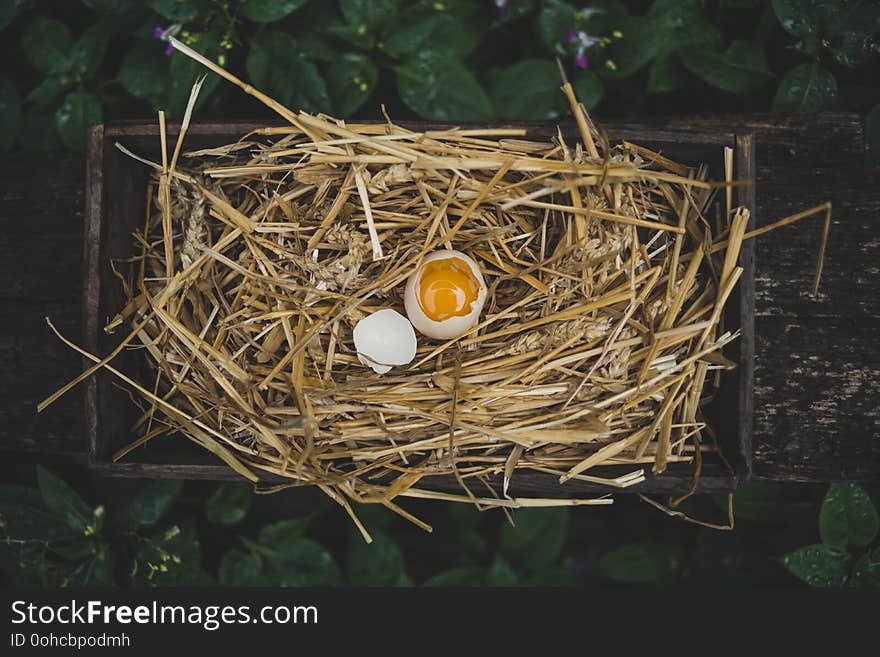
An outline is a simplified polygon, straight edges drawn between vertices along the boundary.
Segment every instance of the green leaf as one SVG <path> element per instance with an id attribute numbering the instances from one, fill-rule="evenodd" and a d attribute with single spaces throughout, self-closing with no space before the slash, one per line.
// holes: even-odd
<path id="1" fill-rule="evenodd" d="M 300 537 L 287 540 L 282 547 L 278 545 L 268 551 L 262 546 L 258 548 L 261 554 L 266 558 L 267 566 L 265 573 L 268 582 L 274 585 L 289 587 L 322 586 L 335 586 L 343 583 L 341 571 L 329 551 L 323 546 L 312 540 Z"/>
<path id="2" fill-rule="evenodd" d="M 460 63 L 439 52 L 424 50 L 403 65 L 395 68 L 398 92 L 404 103 L 422 118 L 439 121 L 462 121 L 491 119 L 495 115 L 492 105 L 476 78 Z"/>
<path id="3" fill-rule="evenodd" d="M 655 541 L 641 541 L 624 545 L 609 552 L 602 556 L 598 564 L 598 573 L 605 577 L 617 581 L 635 583 L 657 583 L 666 581 L 676 572 L 681 562 L 681 556 L 678 547 Z"/>
<path id="4" fill-rule="evenodd" d="M 506 69 L 494 69 L 488 73 L 489 94 L 500 118 L 510 120 L 553 120 L 561 116 L 565 106 L 565 99 L 559 88 L 560 84 L 558 68 L 553 62 L 545 60 L 525 59 Z"/>
<path id="5" fill-rule="evenodd" d="M 348 117 L 360 108 L 373 92 L 378 82 L 379 73 L 375 64 L 367 56 L 356 53 L 344 53 L 332 62 L 326 72 L 327 91 L 337 114 L 343 117 Z"/>
<path id="6" fill-rule="evenodd" d="M 311 31 L 307 31 L 297 35 L 296 40 L 299 49 L 306 58 L 311 60 L 331 62 L 335 62 L 338 56 L 338 49 L 326 41 L 319 35 Z"/>
<path id="7" fill-rule="evenodd" d="M 392 21 L 399 8 L 400 0 L 340 0 L 339 5 L 343 16 L 348 23 L 358 31 L 364 31 L 369 34 L 375 34 Z"/>
<path id="8" fill-rule="evenodd" d="M 565 565 L 553 565 L 539 570 L 526 580 L 525 586 L 534 587 L 570 587 L 575 586 L 576 582 L 574 576 L 569 567 Z"/>
<path id="9" fill-rule="evenodd" d="M 755 44 L 738 40 L 732 42 L 724 54 L 703 48 L 688 48 L 681 51 L 681 58 L 686 68 L 709 84 L 732 93 L 747 93 L 757 90 L 767 83 L 772 76 L 763 49 Z"/>
<path id="10" fill-rule="evenodd" d="M 686 86 L 688 79 L 687 71 L 683 67 L 675 54 L 667 54 L 656 58 L 650 66 L 647 87 L 648 93 L 666 93 L 678 90 Z"/>
<path id="11" fill-rule="evenodd" d="M 69 55 L 69 70 L 73 71 L 88 78 L 94 77 L 104 57 L 110 38 L 110 29 L 105 23 L 96 23 L 85 30 L 72 48 Z"/>
<path id="12" fill-rule="evenodd" d="M 831 107 L 836 99 L 837 91 L 837 83 L 832 73 L 815 63 L 805 63 L 794 67 L 786 73 L 777 90 L 772 107 L 774 112 L 817 112 Z"/>
<path id="13" fill-rule="evenodd" d="M 429 588 L 434 587 L 476 587 L 481 586 L 483 577 L 483 569 L 476 567 L 460 567 L 444 571 L 433 576 L 428 579 L 423 583 L 423 587 Z"/>
<path id="14" fill-rule="evenodd" d="M 149 5 L 151 9 L 163 17 L 176 22 L 184 23 L 195 19 L 199 14 L 200 9 L 199 4 L 196 0 L 149 0 Z"/>
<path id="15" fill-rule="evenodd" d="M 604 85 L 601 79 L 594 73 L 590 71 L 580 71 L 573 76 L 572 83 L 577 99 L 589 110 L 595 108 L 600 102 L 604 95 Z"/>
<path id="16" fill-rule="evenodd" d="M 79 562 L 97 555 L 99 545 L 90 537 L 70 542 L 66 542 L 50 546 L 50 551 L 54 554 L 59 556 L 66 561 Z"/>
<path id="17" fill-rule="evenodd" d="M 292 13 L 304 5 L 307 0 L 244 0 L 241 5 L 241 11 L 243 16 L 251 21 L 259 23 L 266 23 L 278 21 Z"/>
<path id="18" fill-rule="evenodd" d="M 63 518 L 47 510 L 39 491 L 34 488 L 10 484 L 0 484 L 0 536 L 27 541 L 50 541 L 83 535 L 81 530 L 72 528 Z"/>
<path id="19" fill-rule="evenodd" d="M 369 544 L 365 542 L 359 533 L 353 533 L 350 540 L 349 557 L 349 576 L 350 584 L 354 586 L 391 586 L 398 582 L 405 571 L 404 559 L 396 542 L 388 535 L 382 532 L 372 532 L 373 542 Z"/>
<path id="20" fill-rule="evenodd" d="M 500 546 L 505 555 L 515 558 L 519 562 L 534 570 L 554 564 L 558 560 L 568 534 L 570 516 L 567 508 L 526 508 L 515 511 L 513 517 L 515 525 L 503 524 L 500 535 Z"/>
<path id="21" fill-rule="evenodd" d="M 31 6 L 33 0 L 5 0 L 0 3 L 0 32 L 4 29 L 27 7 Z"/>
<path id="22" fill-rule="evenodd" d="M 491 27 L 496 28 L 530 14 L 536 10 L 538 4 L 538 0 L 508 0 L 504 8 L 494 20 Z"/>
<path id="23" fill-rule="evenodd" d="M 261 530 L 259 536 L 259 543 L 263 546 L 283 553 L 287 545 L 294 542 L 303 537 L 308 523 L 308 518 L 304 517 L 299 517 L 275 522 L 264 526 Z"/>
<path id="24" fill-rule="evenodd" d="M 113 554 L 108 545 L 99 545 L 93 555 L 83 560 L 76 566 L 72 568 L 62 583 L 62 586 L 75 586 L 79 587 L 90 586 L 110 586 L 115 584 L 113 574 Z"/>
<path id="25" fill-rule="evenodd" d="M 218 572 L 218 582 L 224 586 L 259 586 L 267 584 L 262 574 L 263 565 L 259 555 L 254 552 L 248 552 L 235 548 L 224 553 L 222 557 Z"/>
<path id="26" fill-rule="evenodd" d="M 565 41 L 568 31 L 574 25 L 576 9 L 571 4 L 557 0 L 544 0 L 538 16 L 538 28 L 542 41 L 549 51 L 557 55 L 566 55 Z"/>
<path id="27" fill-rule="evenodd" d="M 808 43 L 820 41 L 829 48 L 836 63 L 849 67 L 859 66 L 870 57 L 875 37 L 880 30 L 880 3 L 863 0 L 773 0 L 773 9 L 780 23 L 786 31 Z"/>
<path id="28" fill-rule="evenodd" d="M 207 499 L 205 505 L 206 516 L 209 521 L 217 524 L 232 525 L 242 521 L 246 516 L 249 510 L 251 502 L 251 486 L 242 482 L 227 482 L 219 486 Z"/>
<path id="29" fill-rule="evenodd" d="M 32 89 L 25 99 L 25 102 L 33 104 L 34 107 L 43 108 L 53 104 L 64 91 L 65 85 L 61 82 L 61 78 L 53 77 L 46 77 L 37 86 Z"/>
<path id="30" fill-rule="evenodd" d="M 626 78 L 643 68 L 655 59 L 685 48 L 696 48 L 716 51 L 721 47 L 722 36 L 719 28 L 705 19 L 700 3 L 695 0 L 656 0 L 644 16 L 622 17 L 618 28 L 622 33 L 622 38 L 614 40 L 608 49 L 608 57 L 615 63 L 612 69 L 603 71 L 604 76 L 613 79 Z"/>
<path id="31" fill-rule="evenodd" d="M 806 494 L 803 485 L 756 481 L 737 488 L 734 494 L 734 512 L 736 521 L 746 520 L 768 525 L 785 525 L 795 522 L 804 524 L 812 522 L 818 513 L 820 498 L 816 499 L 814 494 Z M 715 501 L 722 510 L 727 511 L 727 496 L 715 496 Z"/>
<path id="32" fill-rule="evenodd" d="M 49 19 L 43 16 L 38 16 L 30 21 L 24 30 L 21 39 L 22 48 L 28 61 L 39 71 L 48 75 L 58 73 L 67 70 L 69 53 L 73 45 L 73 39 L 66 25 L 56 20 Z"/>
<path id="33" fill-rule="evenodd" d="M 147 99 L 156 107 L 160 106 L 165 96 L 167 83 L 169 75 L 169 60 L 161 55 L 161 51 L 156 44 L 145 45 L 140 43 L 127 52 L 124 57 L 117 77 L 118 81 L 125 91 L 135 96 Z"/>
<path id="34" fill-rule="evenodd" d="M 182 118 L 186 108 L 192 87 L 196 80 L 207 73 L 205 67 L 198 62 L 181 53 L 174 53 L 171 58 L 167 92 L 167 111 L 175 118 Z M 219 49 L 217 37 L 209 32 L 192 36 L 194 42 L 189 45 L 209 59 L 216 60 L 219 54 Z M 219 82 L 219 77 L 213 73 L 208 73 L 200 91 L 195 107 L 199 107 L 204 103 L 214 90 Z"/>
<path id="35" fill-rule="evenodd" d="M 818 34 L 820 27 L 820 0 L 772 0 L 772 6 L 781 26 L 789 33 L 797 37 L 805 37 Z"/>
<path id="36" fill-rule="evenodd" d="M 830 484 L 819 514 L 819 528 L 821 538 L 824 544 L 842 547 L 852 546 L 861 548 L 872 542 L 878 533 L 878 516 L 877 511 L 864 488 L 857 483 Z"/>
<path id="37" fill-rule="evenodd" d="M 60 517 L 76 532 L 85 533 L 89 527 L 93 526 L 94 512 L 78 494 L 61 479 L 38 464 L 37 469 L 37 479 L 40 492 L 46 508 Z"/>
<path id="38" fill-rule="evenodd" d="M 866 152 L 865 167 L 867 171 L 880 171 L 880 104 L 877 104 L 866 114 L 864 131 L 867 150 Z"/>
<path id="39" fill-rule="evenodd" d="M 149 483 L 143 489 L 132 501 L 129 507 L 129 517 L 136 526 L 145 527 L 154 526 L 170 507 L 182 490 L 183 481 L 174 479 L 160 479 Z"/>
<path id="40" fill-rule="evenodd" d="M 154 586 L 183 586 L 204 584 L 207 577 L 202 568 L 200 540 L 194 526 L 188 523 L 181 527 L 173 527 L 158 535 L 143 545 L 136 553 L 134 577 L 136 583 Z"/>
<path id="41" fill-rule="evenodd" d="M 295 109 L 301 109 L 311 113 L 326 112 L 330 110 L 330 100 L 326 86 L 316 66 L 303 55 L 296 40 L 287 33 L 276 31 L 267 31 L 251 44 L 246 61 L 246 68 L 252 83 L 259 88 L 266 91 L 285 106 Z"/>
<path id="42" fill-rule="evenodd" d="M 76 150 L 83 150 L 85 145 L 86 133 L 87 128 L 101 122 L 103 114 L 100 101 L 96 95 L 87 91 L 78 90 L 70 93 L 66 96 L 62 105 L 55 114 L 56 125 L 62 140 L 67 147 Z"/>
<path id="43" fill-rule="evenodd" d="M 836 547 L 818 544 L 800 548 L 785 555 L 782 561 L 786 569 L 794 575 L 811 586 L 818 587 L 840 587 L 845 584 L 847 576 L 847 564 L 849 560 L 849 555 L 846 551 Z"/>
<path id="44" fill-rule="evenodd" d="M 502 555 L 497 555 L 493 561 L 486 575 L 486 585 L 494 587 L 512 587 L 519 585 L 519 578 Z"/>
<path id="45" fill-rule="evenodd" d="M 385 53 L 397 59 L 405 58 L 421 50 L 430 48 L 436 44 L 443 44 L 443 51 L 453 58 L 464 59 L 479 45 L 482 37 L 482 31 L 478 22 L 461 20 L 450 12 L 420 11 L 416 13 L 405 15 L 399 23 L 393 27 L 389 35 L 380 46 Z"/>
<path id="46" fill-rule="evenodd" d="M 131 13 L 141 8 L 141 3 L 137 0 L 83 0 L 84 4 L 96 13 L 117 16 Z"/>
<path id="47" fill-rule="evenodd" d="M 21 99 L 15 86 L 6 76 L 0 76 L 0 148 L 10 148 L 15 140 L 18 133 L 21 113 Z"/>
<path id="48" fill-rule="evenodd" d="M 854 568 L 851 582 L 853 586 L 860 587 L 880 587 L 880 548 L 876 548 L 873 552 L 869 552 L 863 555 L 857 562 Z"/>

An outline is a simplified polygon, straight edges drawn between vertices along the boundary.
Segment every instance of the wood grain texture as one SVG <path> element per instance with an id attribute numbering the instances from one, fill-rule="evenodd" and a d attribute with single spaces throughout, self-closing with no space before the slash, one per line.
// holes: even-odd
<path id="1" fill-rule="evenodd" d="M 834 216 L 820 296 L 815 302 L 808 295 L 821 225 L 819 218 L 760 237 L 756 243 L 754 472 L 755 478 L 805 481 L 880 480 L 880 354 L 877 337 L 880 326 L 880 176 L 863 173 L 864 145 L 860 118 L 846 113 L 784 117 L 716 117 L 650 122 L 655 127 L 725 127 L 733 131 L 754 131 L 757 143 L 757 216 L 759 225 L 830 199 L 834 205 Z M 69 394 L 42 416 L 35 416 L 34 404 L 80 370 L 81 360 L 53 339 L 42 318 L 48 314 L 69 337 L 82 342 L 83 332 L 80 320 L 85 158 L 71 154 L 13 153 L 0 161 L 0 257 L 0 292 L 4 300 L 0 350 L 0 449 L 56 453 L 84 453 L 86 449 L 82 412 L 82 390 Z"/>

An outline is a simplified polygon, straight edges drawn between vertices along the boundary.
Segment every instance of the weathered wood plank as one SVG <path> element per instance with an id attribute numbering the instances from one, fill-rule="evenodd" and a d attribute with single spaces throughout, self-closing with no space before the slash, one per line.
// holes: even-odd
<path id="1" fill-rule="evenodd" d="M 834 205 L 834 218 L 820 298 L 814 302 L 808 296 L 821 220 L 761 236 L 756 245 L 755 477 L 782 480 L 880 480 L 880 299 L 877 294 L 880 275 L 880 176 L 863 173 L 863 136 L 858 116 L 827 113 L 819 116 L 706 118 L 650 122 L 656 126 L 722 126 L 753 129 L 757 137 L 757 225 L 829 199 Z M 55 342 L 42 320 L 48 314 L 75 340 L 81 337 L 80 309 L 84 160 L 70 154 L 18 153 L 0 162 L 0 258 L 0 292 L 3 302 L 0 354 L 0 449 L 61 453 L 85 452 L 80 394 L 71 394 L 39 418 L 33 413 L 36 402 L 80 370 L 80 359 Z"/>

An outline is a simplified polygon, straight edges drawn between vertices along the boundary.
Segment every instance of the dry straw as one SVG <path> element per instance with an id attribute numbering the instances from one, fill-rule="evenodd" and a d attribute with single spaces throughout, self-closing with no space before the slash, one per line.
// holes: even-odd
<path id="1" fill-rule="evenodd" d="M 125 284 L 129 302 L 105 329 L 125 332 L 118 348 L 85 372 L 40 405 L 40 410 L 101 367 L 116 375 L 135 392 L 143 413 L 133 427 L 140 437 L 114 456 L 118 459 L 160 435 L 181 434 L 208 449 L 249 481 L 268 475 L 319 487 L 345 508 L 368 540 L 348 501 L 381 503 L 427 529 L 431 528 L 396 505 L 401 496 L 465 502 L 487 507 L 610 504 L 612 499 L 508 498 L 509 484 L 522 469 L 624 488 L 643 481 L 646 467 L 659 475 L 673 461 L 700 462 L 705 424 L 700 408 L 717 378 L 708 371 L 731 366 L 720 350 L 737 337 L 720 329 L 724 306 L 743 271 L 737 264 L 742 241 L 766 229 L 746 233 L 748 210 L 728 207 L 719 231 L 707 220 L 718 189 L 734 182 L 709 183 L 705 166 L 690 167 L 628 142 L 612 147 L 603 142 L 569 84 L 562 85 L 577 123 L 580 140 L 531 141 L 519 129 L 447 129 L 416 132 L 388 123 L 363 125 L 290 111 L 171 37 L 173 46 L 267 104 L 290 124 L 245 135 L 236 143 L 191 153 L 181 149 L 201 82 L 195 85 L 174 150 L 168 152 L 161 112 L 162 160 L 154 163 L 129 153 L 155 170 L 148 194 L 148 211 Z M 421 339 L 415 362 L 378 377 L 358 361 L 352 341 L 352 326 L 367 314 L 386 307 L 402 310 L 402 285 L 426 253 L 453 246 L 479 261 L 491 289 L 480 324 L 460 338 L 439 343 Z M 136 381 L 109 364 L 125 348 L 140 348 L 151 372 Z M 421 482 L 432 475 L 455 475 L 461 494 L 437 492 Z M 777 226 L 825 211 L 827 235 L 830 205 L 777 222 Z M 503 479 L 503 497 L 487 484 L 499 474 Z"/>

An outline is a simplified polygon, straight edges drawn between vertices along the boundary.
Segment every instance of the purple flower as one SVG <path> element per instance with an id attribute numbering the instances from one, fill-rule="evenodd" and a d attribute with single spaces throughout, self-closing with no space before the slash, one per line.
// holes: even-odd
<path id="1" fill-rule="evenodd" d="M 499 18 L 503 18 L 506 12 L 508 0 L 495 0 L 495 4 L 497 12 Z"/>
<path id="2" fill-rule="evenodd" d="M 575 65 L 580 69 L 584 69 L 588 68 L 588 59 L 586 55 L 582 53 L 578 53 L 575 58 Z"/>
<path id="3" fill-rule="evenodd" d="M 578 33 L 576 29 L 572 27 L 573 28 L 569 28 L 566 38 L 566 43 L 569 44 L 573 43 L 577 38 Z"/>
<path id="4" fill-rule="evenodd" d="M 166 29 L 159 26 L 154 27 L 153 36 L 157 39 L 168 42 L 165 51 L 165 56 L 171 56 L 175 50 L 173 44 L 170 42 L 169 37 L 177 33 L 180 29 L 180 25 L 173 25 Z"/>

